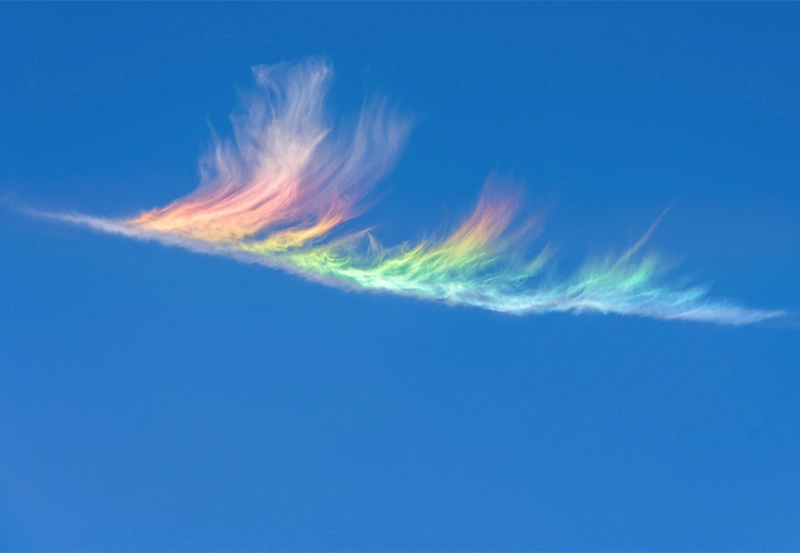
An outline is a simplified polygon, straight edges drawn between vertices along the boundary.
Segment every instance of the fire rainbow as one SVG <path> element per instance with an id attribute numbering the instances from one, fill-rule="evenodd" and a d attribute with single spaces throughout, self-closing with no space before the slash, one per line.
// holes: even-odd
<path id="1" fill-rule="evenodd" d="M 708 288 L 667 282 L 664 264 L 657 255 L 640 251 L 657 221 L 639 242 L 621 255 L 589 260 L 569 278 L 556 278 L 551 268 L 552 255 L 546 246 L 536 255 L 527 255 L 528 245 L 538 231 L 537 219 L 519 221 L 516 198 L 487 185 L 471 215 L 448 236 L 388 247 L 380 245 L 368 230 L 341 234 L 340 226 L 365 212 L 365 198 L 381 178 L 392 169 L 407 139 L 411 121 L 389 108 L 384 100 L 365 103 L 357 122 L 348 131 L 335 134 L 326 123 L 324 101 L 333 71 L 325 60 L 311 59 L 299 63 L 254 67 L 258 89 L 243 98 L 242 110 L 233 117 L 234 141 L 215 140 L 215 146 L 201 165 L 201 184 L 196 191 L 161 208 L 151 210 L 129 219 L 102 218 L 79 214 L 56 214 L 51 216 L 99 230 L 179 246 L 203 253 L 220 254 L 294 272 L 307 278 L 341 288 L 388 293 L 521 315 L 560 312 L 580 313 L 593 312 L 738 325 L 754 323 L 783 315 L 783 311 L 754 309 L 708 298 Z"/>

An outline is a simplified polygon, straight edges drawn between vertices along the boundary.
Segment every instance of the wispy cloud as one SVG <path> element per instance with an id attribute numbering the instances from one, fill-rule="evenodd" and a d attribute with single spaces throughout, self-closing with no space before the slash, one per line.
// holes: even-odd
<path id="1" fill-rule="evenodd" d="M 130 219 L 116 219 L 64 213 L 47 215 L 105 232 L 181 246 L 202 253 L 220 254 L 293 272 L 333 286 L 388 293 L 515 314 L 559 312 L 596 312 L 738 325 L 757 322 L 783 315 L 783 311 L 755 309 L 709 298 L 705 287 L 671 283 L 659 256 L 641 251 L 661 216 L 632 248 L 617 256 L 589 260 L 571 276 L 558 279 L 550 268 L 552 255 L 546 247 L 534 255 L 529 255 L 531 239 L 539 232 L 536 218 L 519 220 L 516 198 L 487 184 L 472 214 L 449 235 L 391 247 L 382 247 L 368 231 L 341 233 L 340 225 L 361 215 L 367 207 L 365 199 L 377 182 L 392 169 L 407 139 L 411 121 L 389 107 L 385 100 L 365 102 L 358 121 L 349 129 L 334 129 L 327 124 L 324 103 L 333 68 L 324 60 L 310 59 L 302 63 L 254 67 L 258 89 L 245 97 L 240 112 L 233 116 L 234 139 L 228 142 L 215 138 L 215 146 L 201 165 L 202 182 L 196 191 L 161 208 L 157 208 Z"/>

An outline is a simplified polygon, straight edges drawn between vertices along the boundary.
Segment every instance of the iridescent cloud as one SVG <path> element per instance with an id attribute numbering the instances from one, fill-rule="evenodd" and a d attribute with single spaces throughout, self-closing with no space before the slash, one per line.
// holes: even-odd
<path id="1" fill-rule="evenodd" d="M 258 90 L 245 97 L 241 112 L 233 118 L 234 140 L 226 143 L 215 138 L 215 146 L 201 166 L 202 182 L 196 191 L 161 208 L 157 208 L 130 219 L 114 219 L 62 213 L 55 217 L 104 231 L 181 246 L 200 252 L 229 255 L 238 259 L 284 269 L 327 284 L 357 290 L 384 292 L 514 314 L 561 312 L 598 312 L 738 325 L 757 322 L 782 315 L 781 311 L 746 308 L 732 303 L 709 299 L 705 287 L 669 283 L 659 256 L 640 252 L 654 225 L 637 244 L 623 254 L 588 261 L 570 278 L 558 278 L 550 267 L 551 255 L 546 247 L 536 255 L 528 255 L 531 238 L 538 232 L 536 219 L 518 221 L 516 198 L 500 193 L 490 185 L 485 188 L 472 214 L 448 236 L 390 247 L 381 246 L 368 231 L 341 233 L 340 226 L 363 213 L 367 194 L 394 165 L 409 133 L 410 121 L 389 108 L 384 101 L 366 103 L 353 127 L 337 134 L 325 123 L 324 100 L 333 72 L 328 62 L 312 59 L 294 65 L 259 66 L 254 69 Z"/>

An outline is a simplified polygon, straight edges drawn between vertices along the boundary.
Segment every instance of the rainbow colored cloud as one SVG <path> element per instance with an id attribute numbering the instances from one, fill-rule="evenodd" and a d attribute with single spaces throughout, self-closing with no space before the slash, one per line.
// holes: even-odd
<path id="1" fill-rule="evenodd" d="M 505 313 L 597 312 L 742 325 L 781 316 L 783 311 L 752 309 L 708 298 L 706 287 L 669 284 L 658 256 L 639 252 L 653 228 L 634 246 L 620 256 L 587 261 L 571 278 L 557 279 L 550 268 L 551 256 L 546 247 L 536 256 L 526 255 L 527 246 L 536 229 L 536 219 L 518 222 L 515 199 L 486 187 L 473 213 L 447 237 L 391 247 L 381 246 L 368 231 L 338 233 L 340 225 L 359 216 L 365 209 L 365 196 L 395 163 L 410 131 L 410 121 L 388 108 L 385 102 L 366 103 L 354 128 L 335 134 L 325 123 L 324 102 L 333 68 L 323 60 L 311 59 L 303 62 L 253 68 L 259 89 L 245 98 L 242 113 L 233 117 L 234 141 L 219 142 L 202 164 L 202 182 L 197 190 L 185 197 L 131 219 L 100 218 L 79 214 L 57 214 L 58 218 L 103 231 L 180 246 L 204 253 L 221 254 L 290 271 L 329 285 L 357 290 L 384 292 L 458 305 L 474 306 Z"/>

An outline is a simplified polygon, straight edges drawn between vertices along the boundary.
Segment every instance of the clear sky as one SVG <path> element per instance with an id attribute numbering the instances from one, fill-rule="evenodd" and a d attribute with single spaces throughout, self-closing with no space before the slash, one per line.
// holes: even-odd
<path id="1" fill-rule="evenodd" d="M 212 551 L 585 550 L 800 550 L 800 336 L 797 329 L 800 273 L 800 44 L 798 3 L 282 4 L 5 4 L 0 5 L 0 260 L 0 550 Z M 366 96 L 384 95 L 416 121 L 397 167 L 377 186 L 377 204 L 359 220 L 387 245 L 453 228 L 469 214 L 489 174 L 524 191 L 521 212 L 546 214 L 540 242 L 558 250 L 557 270 L 566 275 L 588 257 L 624 252 L 674 202 L 646 246 L 672 265 L 673 280 L 711 285 L 710 296 L 752 308 L 787 310 L 785 318 L 740 327 L 595 314 L 510 315 L 395 296 L 342 291 L 268 268 L 24 215 L 16 207 L 127 218 L 191 192 L 199 183 L 198 161 L 212 143 L 209 124 L 223 137 L 232 134 L 228 116 L 253 83 L 252 66 L 323 56 L 336 68 L 328 100 L 333 119 L 353 120 Z"/>

